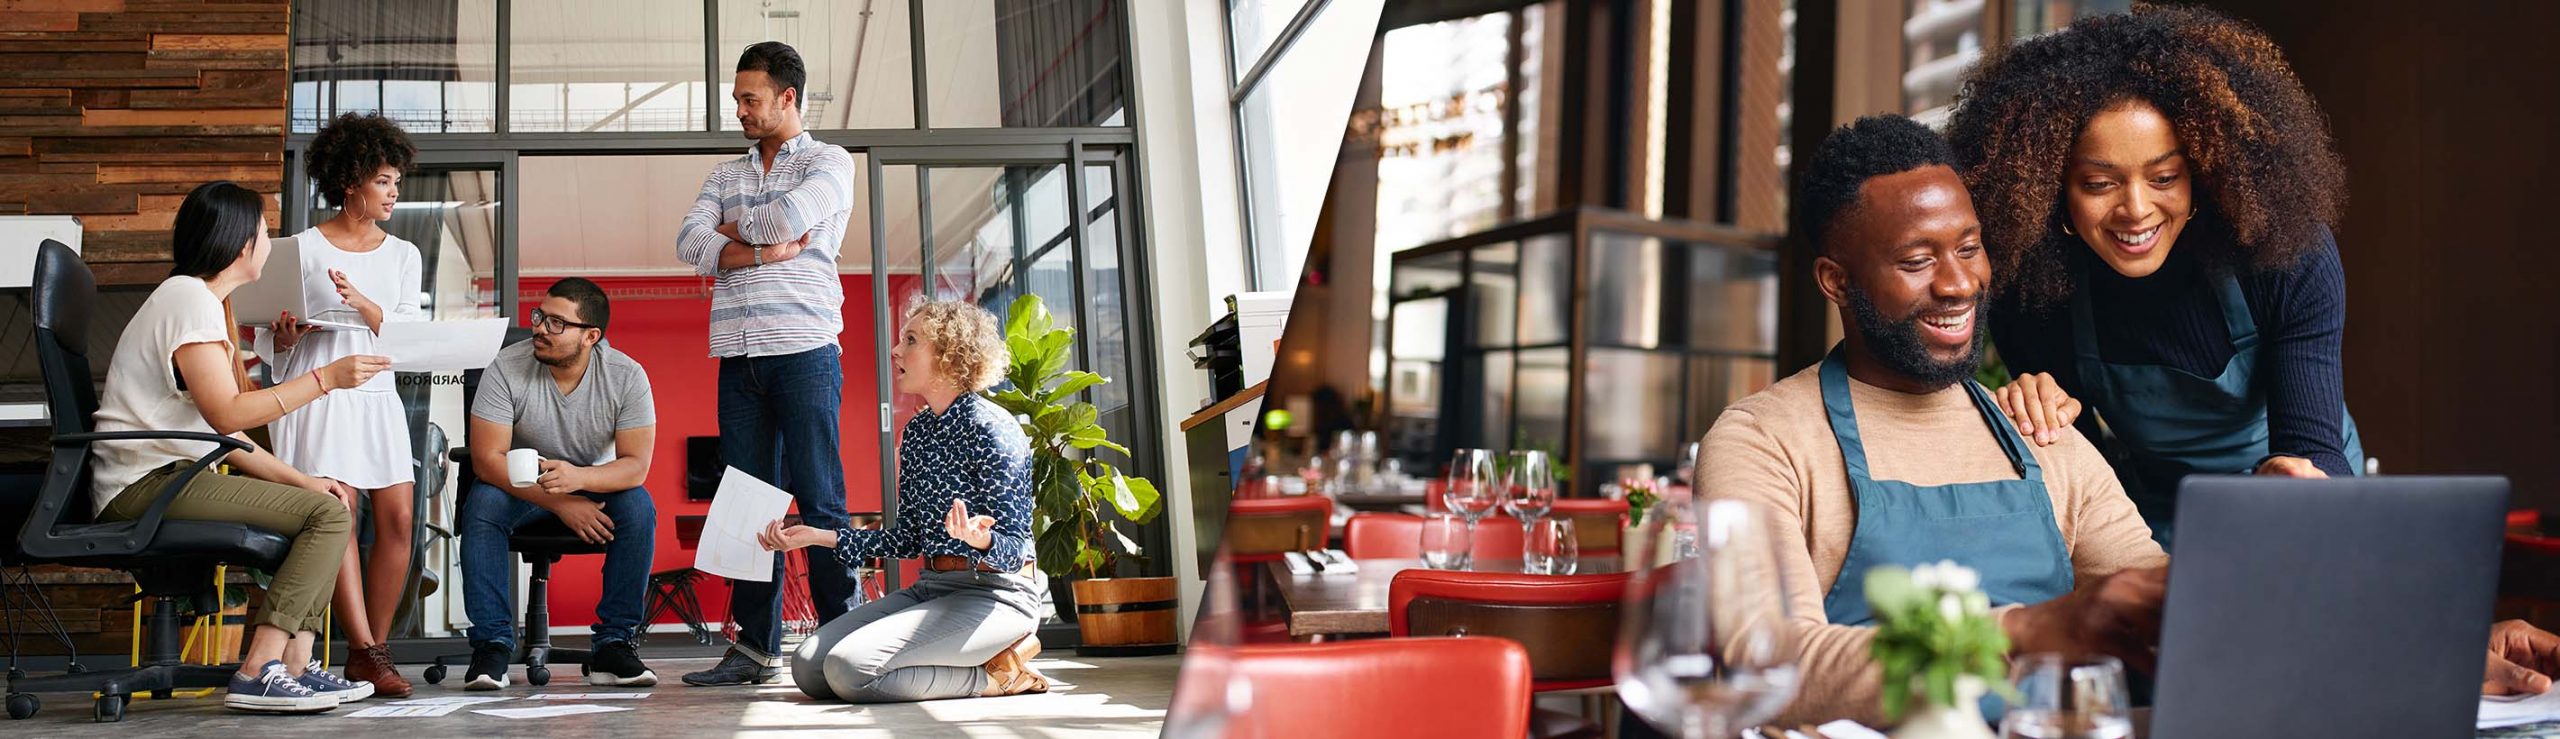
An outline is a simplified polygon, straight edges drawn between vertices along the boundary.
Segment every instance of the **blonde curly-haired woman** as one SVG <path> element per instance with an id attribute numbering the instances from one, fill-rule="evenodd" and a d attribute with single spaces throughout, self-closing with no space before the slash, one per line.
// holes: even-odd
<path id="1" fill-rule="evenodd" d="M 999 382 L 1009 359 L 993 314 L 962 301 L 921 302 L 907 311 L 902 336 L 890 355 L 896 391 L 923 397 L 926 406 L 909 419 L 899 445 L 899 501 L 909 512 L 887 530 L 824 529 L 773 522 L 760 537 L 765 547 L 779 551 L 812 545 L 830 547 L 840 567 L 875 558 L 924 558 L 926 569 L 915 584 L 828 622 L 799 646 L 790 665 L 795 682 L 809 697 L 861 703 L 900 702 L 1045 692 L 1048 680 L 1028 665 L 1039 650 L 1037 614 L 1048 579 L 1033 565 L 1031 476 L 1028 441 L 1015 418 L 978 393 Z"/>

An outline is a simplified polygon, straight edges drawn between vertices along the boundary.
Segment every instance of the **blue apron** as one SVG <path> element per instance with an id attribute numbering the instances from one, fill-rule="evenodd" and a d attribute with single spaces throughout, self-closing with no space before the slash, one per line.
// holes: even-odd
<path id="1" fill-rule="evenodd" d="M 2072 393 L 2095 411 L 2111 436 L 2120 443 L 2110 444 L 2109 458 L 2125 490 L 2165 551 L 2172 545 L 2177 485 L 2188 474 L 2247 474 L 2270 453 L 2267 400 L 2255 372 L 2259 357 L 2259 333 L 2236 276 L 2220 275 L 2217 298 L 2235 352 L 2219 376 L 2206 378 L 2166 365 L 2105 363 L 2098 354 L 2085 266 L 2074 259 L 2072 272 L 2075 288 L 2070 299 L 2077 372 L 2083 386 Z M 2342 407 L 2343 451 L 2353 475 L 2361 472 L 2365 460 L 2355 422 Z"/>
<path id="2" fill-rule="evenodd" d="M 1820 378 L 1825 410 L 1842 452 L 1857 507 L 1854 534 L 1838 576 L 1824 599 L 1825 616 L 1832 624 L 1867 625 L 1874 621 L 1863 587 L 1865 571 L 1879 565 L 1913 566 L 1947 559 L 1972 569 L 1980 576 L 1980 586 L 1993 606 L 2038 603 L 2067 594 L 2074 584 L 2071 563 L 2040 468 L 2022 437 L 1984 389 L 1970 379 L 1962 381 L 1971 401 L 2001 445 L 2019 479 L 1926 486 L 1872 478 L 1855 415 L 1844 361 L 1837 347 L 1823 361 Z"/>

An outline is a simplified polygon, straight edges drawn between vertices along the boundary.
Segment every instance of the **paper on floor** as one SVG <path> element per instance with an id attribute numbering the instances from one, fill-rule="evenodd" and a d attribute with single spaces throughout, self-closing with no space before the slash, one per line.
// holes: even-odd
<path id="1" fill-rule="evenodd" d="M 627 711 L 633 709 L 626 707 L 604 706 L 582 704 L 571 704 L 567 705 L 553 705 L 530 708 L 497 709 L 475 710 L 474 713 L 510 718 L 545 718 L 592 713 Z"/>
<path id="2" fill-rule="evenodd" d="M 637 693 L 562 693 L 554 694 L 548 693 L 525 696 L 529 700 L 602 700 L 625 699 L 635 700 L 648 698 L 653 694 L 646 692 Z"/>
<path id="3" fill-rule="evenodd" d="M 784 516 L 793 500 L 789 494 L 732 466 L 725 470 L 708 513 L 698 544 L 695 569 L 734 580 L 770 582 L 774 567 L 774 555 L 757 542 L 757 535 L 770 523 Z"/>
<path id="4" fill-rule="evenodd" d="M 354 718 L 427 717 L 442 717 L 462 708 L 463 704 L 409 705 L 391 704 L 365 708 L 342 716 Z"/>
<path id="5" fill-rule="evenodd" d="M 409 699 L 393 702 L 387 705 L 400 706 L 430 706 L 451 705 L 458 706 L 512 700 L 512 696 L 445 696 L 441 697 Z"/>

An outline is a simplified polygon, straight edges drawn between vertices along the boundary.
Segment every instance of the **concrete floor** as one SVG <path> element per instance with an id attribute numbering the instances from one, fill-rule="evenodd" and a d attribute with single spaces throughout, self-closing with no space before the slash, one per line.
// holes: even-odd
<path id="1" fill-rule="evenodd" d="M 513 696 L 518 699 L 472 706 L 435 718 L 351 718 L 343 715 L 387 701 L 370 699 L 315 716 L 274 716 L 239 713 L 222 708 L 218 696 L 132 702 L 123 723 L 93 724 L 86 695 L 45 693 L 42 713 L 25 721 L 0 721 L 0 736 L 274 739 L 305 736 L 342 738 L 351 733 L 401 732 L 409 736 L 538 736 L 553 739 L 653 737 L 890 736 L 1044 737 L 1154 737 L 1159 733 L 1180 657 L 1080 658 L 1068 650 L 1033 662 L 1053 683 L 1049 694 L 863 706 L 810 700 L 791 685 L 788 670 L 776 684 L 757 687 L 696 688 L 680 684 L 677 676 L 715 664 L 716 658 L 646 660 L 663 682 L 651 689 L 592 688 L 578 681 L 576 666 L 556 670 L 552 684 L 538 689 L 525 684 L 521 666 L 513 672 L 514 686 L 505 691 L 470 693 L 460 690 L 459 669 L 440 686 L 420 681 L 421 665 L 402 665 L 402 674 L 418 684 L 414 699 L 453 695 Z M 650 692 L 648 699 L 592 702 L 597 705 L 627 706 L 635 710 L 540 719 L 514 719 L 474 714 L 471 709 L 531 707 L 576 701 L 527 701 L 522 697 L 536 693 Z"/>

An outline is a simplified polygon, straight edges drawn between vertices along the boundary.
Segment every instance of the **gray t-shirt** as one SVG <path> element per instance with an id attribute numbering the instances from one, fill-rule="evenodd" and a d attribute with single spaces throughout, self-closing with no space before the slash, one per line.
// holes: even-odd
<path id="1" fill-rule="evenodd" d="M 627 355 L 600 343 L 592 350 L 587 371 L 573 391 L 563 396 L 547 367 L 534 357 L 530 339 L 502 348 L 483 374 L 471 411 L 473 417 L 513 427 L 511 448 L 534 448 L 544 459 L 557 459 L 583 466 L 599 465 L 615 459 L 614 433 L 655 424 L 654 404 L 650 382 L 642 367 Z"/>

